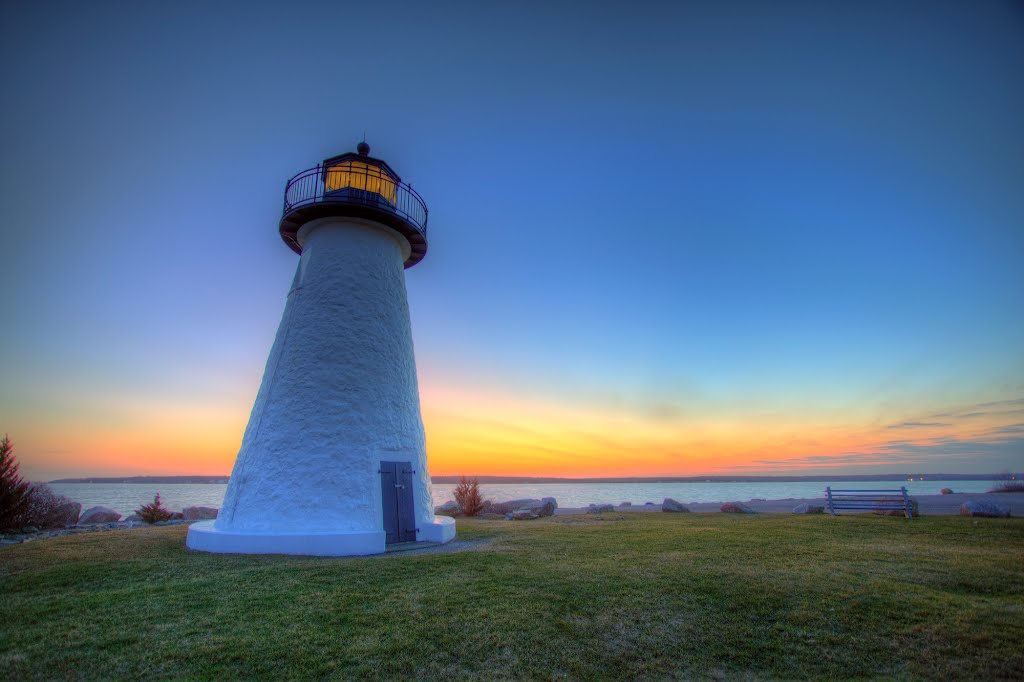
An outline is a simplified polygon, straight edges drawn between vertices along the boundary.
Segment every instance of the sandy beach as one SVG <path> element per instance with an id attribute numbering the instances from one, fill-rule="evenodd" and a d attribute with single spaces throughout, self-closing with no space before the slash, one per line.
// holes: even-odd
<path id="1" fill-rule="evenodd" d="M 1024 493 L 955 493 L 944 495 L 922 495 L 912 496 L 919 502 L 919 510 L 922 515 L 959 515 L 960 505 L 968 499 L 992 501 L 1010 508 L 1011 515 L 1018 516 L 1024 513 Z M 793 508 L 803 503 L 820 506 L 825 506 L 825 498 L 820 497 L 802 499 L 796 498 L 773 500 L 739 500 L 757 513 L 791 513 Z M 615 507 L 616 512 L 661 512 L 661 499 L 650 505 L 644 504 Z M 689 508 L 691 512 L 718 512 L 722 503 L 689 503 L 684 500 L 677 500 Z M 562 515 L 580 514 L 586 512 L 586 508 L 559 508 L 555 514 Z M 855 513 L 851 511 L 839 512 L 844 514 Z"/>

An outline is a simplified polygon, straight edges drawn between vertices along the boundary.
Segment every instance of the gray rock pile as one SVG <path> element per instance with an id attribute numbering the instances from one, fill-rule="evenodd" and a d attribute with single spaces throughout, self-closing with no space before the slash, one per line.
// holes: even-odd
<path id="1" fill-rule="evenodd" d="M 972 517 L 1005 518 L 1010 518 L 1010 510 L 1008 506 L 1004 506 L 998 503 L 984 500 L 967 500 L 960 506 L 960 515 Z"/>
<path id="2" fill-rule="evenodd" d="M 540 499 L 520 499 L 503 502 L 495 502 L 487 501 L 477 518 L 492 520 L 504 519 L 511 520 L 529 520 L 553 515 L 558 506 L 556 499 L 552 497 L 547 497 Z M 452 516 L 462 516 L 462 510 L 456 501 L 452 500 L 434 508 L 436 514 Z"/>
<path id="3" fill-rule="evenodd" d="M 70 526 L 78 524 L 82 508 L 81 503 L 70 501 L 62 504 L 54 510 L 55 520 L 56 525 Z"/>
<path id="4" fill-rule="evenodd" d="M 86 510 L 78 521 L 78 525 L 84 525 L 104 523 L 115 523 L 121 519 L 121 514 L 109 508 L 102 506 L 96 506 Z"/>
<path id="5" fill-rule="evenodd" d="M 726 513 L 736 513 L 751 514 L 755 513 L 754 510 L 739 502 L 733 502 L 729 503 L 721 504 L 720 511 Z"/>
<path id="6" fill-rule="evenodd" d="M 586 513 L 591 514 L 609 513 L 614 511 L 615 507 L 610 504 L 591 504 L 586 508 Z"/>
<path id="7" fill-rule="evenodd" d="M 452 516 L 458 516 L 462 514 L 461 508 L 457 502 L 453 500 L 450 500 L 436 507 L 435 508 L 435 514 L 438 514 Z"/>
<path id="8" fill-rule="evenodd" d="M 219 510 L 216 508 L 201 506 L 191 506 L 183 509 L 182 514 L 182 518 L 186 521 L 208 520 L 217 518 Z"/>
<path id="9" fill-rule="evenodd" d="M 824 507 L 803 503 L 793 509 L 793 513 L 798 514 L 819 514 L 824 513 Z"/>
<path id="10" fill-rule="evenodd" d="M 662 505 L 662 511 L 675 513 L 686 512 L 691 512 L 687 507 L 671 498 L 664 498 Z"/>
<path id="11" fill-rule="evenodd" d="M 539 500 L 535 499 L 514 500 L 510 502 L 494 504 L 489 508 L 485 507 L 484 511 L 491 513 L 505 513 L 507 520 L 530 520 L 543 517 L 553 516 L 557 506 L 557 501 L 551 497 L 546 497 Z"/>

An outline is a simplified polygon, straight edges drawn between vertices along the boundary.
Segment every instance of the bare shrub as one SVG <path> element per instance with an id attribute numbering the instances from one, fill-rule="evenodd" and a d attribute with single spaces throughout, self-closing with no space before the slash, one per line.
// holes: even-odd
<path id="1" fill-rule="evenodd" d="M 80 504 L 56 493 L 47 485 L 43 483 L 33 483 L 30 487 L 27 506 L 19 522 L 22 527 L 34 527 L 45 529 L 59 528 L 77 523 L 81 509 Z"/>
<path id="2" fill-rule="evenodd" d="M 145 523 L 153 523 L 170 520 L 175 518 L 175 513 L 163 507 L 159 493 L 154 497 L 154 502 L 143 506 L 139 509 L 135 511 Z"/>
<path id="3" fill-rule="evenodd" d="M 1001 493 L 1024 492 L 1024 480 L 1019 480 L 1016 475 L 1008 471 L 996 475 L 993 488 L 986 492 L 991 493 Z"/>
<path id="4" fill-rule="evenodd" d="M 29 502 L 29 496 L 30 484 L 18 475 L 19 466 L 13 454 L 13 446 L 6 434 L 0 441 L 0 530 L 17 528 Z"/>
<path id="5" fill-rule="evenodd" d="M 463 475 L 460 482 L 456 487 L 453 494 L 462 511 L 465 516 L 477 516 L 484 507 L 484 502 L 480 493 L 478 480 L 476 478 L 468 479 Z"/>

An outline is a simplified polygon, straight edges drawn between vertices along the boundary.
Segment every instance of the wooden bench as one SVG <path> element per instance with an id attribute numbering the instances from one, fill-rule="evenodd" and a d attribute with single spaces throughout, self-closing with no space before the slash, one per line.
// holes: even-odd
<path id="1" fill-rule="evenodd" d="M 837 510 L 858 510 L 862 511 L 889 510 L 903 511 L 908 519 L 913 519 L 912 510 L 905 486 L 894 490 L 855 490 L 847 489 L 843 490 L 833 489 L 829 485 L 826 489 L 827 508 L 832 515 L 837 515 Z"/>

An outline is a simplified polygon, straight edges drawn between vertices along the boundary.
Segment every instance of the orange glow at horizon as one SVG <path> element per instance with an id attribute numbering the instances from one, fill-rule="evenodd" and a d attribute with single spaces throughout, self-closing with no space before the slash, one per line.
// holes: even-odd
<path id="1" fill-rule="evenodd" d="M 431 474 L 574 477 L 683 476 L 734 473 L 773 473 L 871 466 L 900 470 L 921 469 L 921 464 L 892 450 L 890 442 L 924 445 L 948 439 L 980 439 L 1007 422 L 1006 415 L 964 410 L 960 417 L 941 423 L 907 422 L 909 434 L 900 433 L 900 424 L 869 419 L 847 423 L 820 413 L 808 418 L 784 413 L 676 416 L 669 418 L 629 411 L 540 401 L 498 393 L 488 393 L 430 385 L 423 390 L 422 401 Z M 99 420 L 95 414 L 64 414 L 59 426 L 35 414 L 10 433 L 25 474 L 38 480 L 74 476 L 169 475 L 229 475 L 248 419 L 248 405 L 231 403 L 183 404 L 109 400 L 96 409 L 107 417 Z"/>

